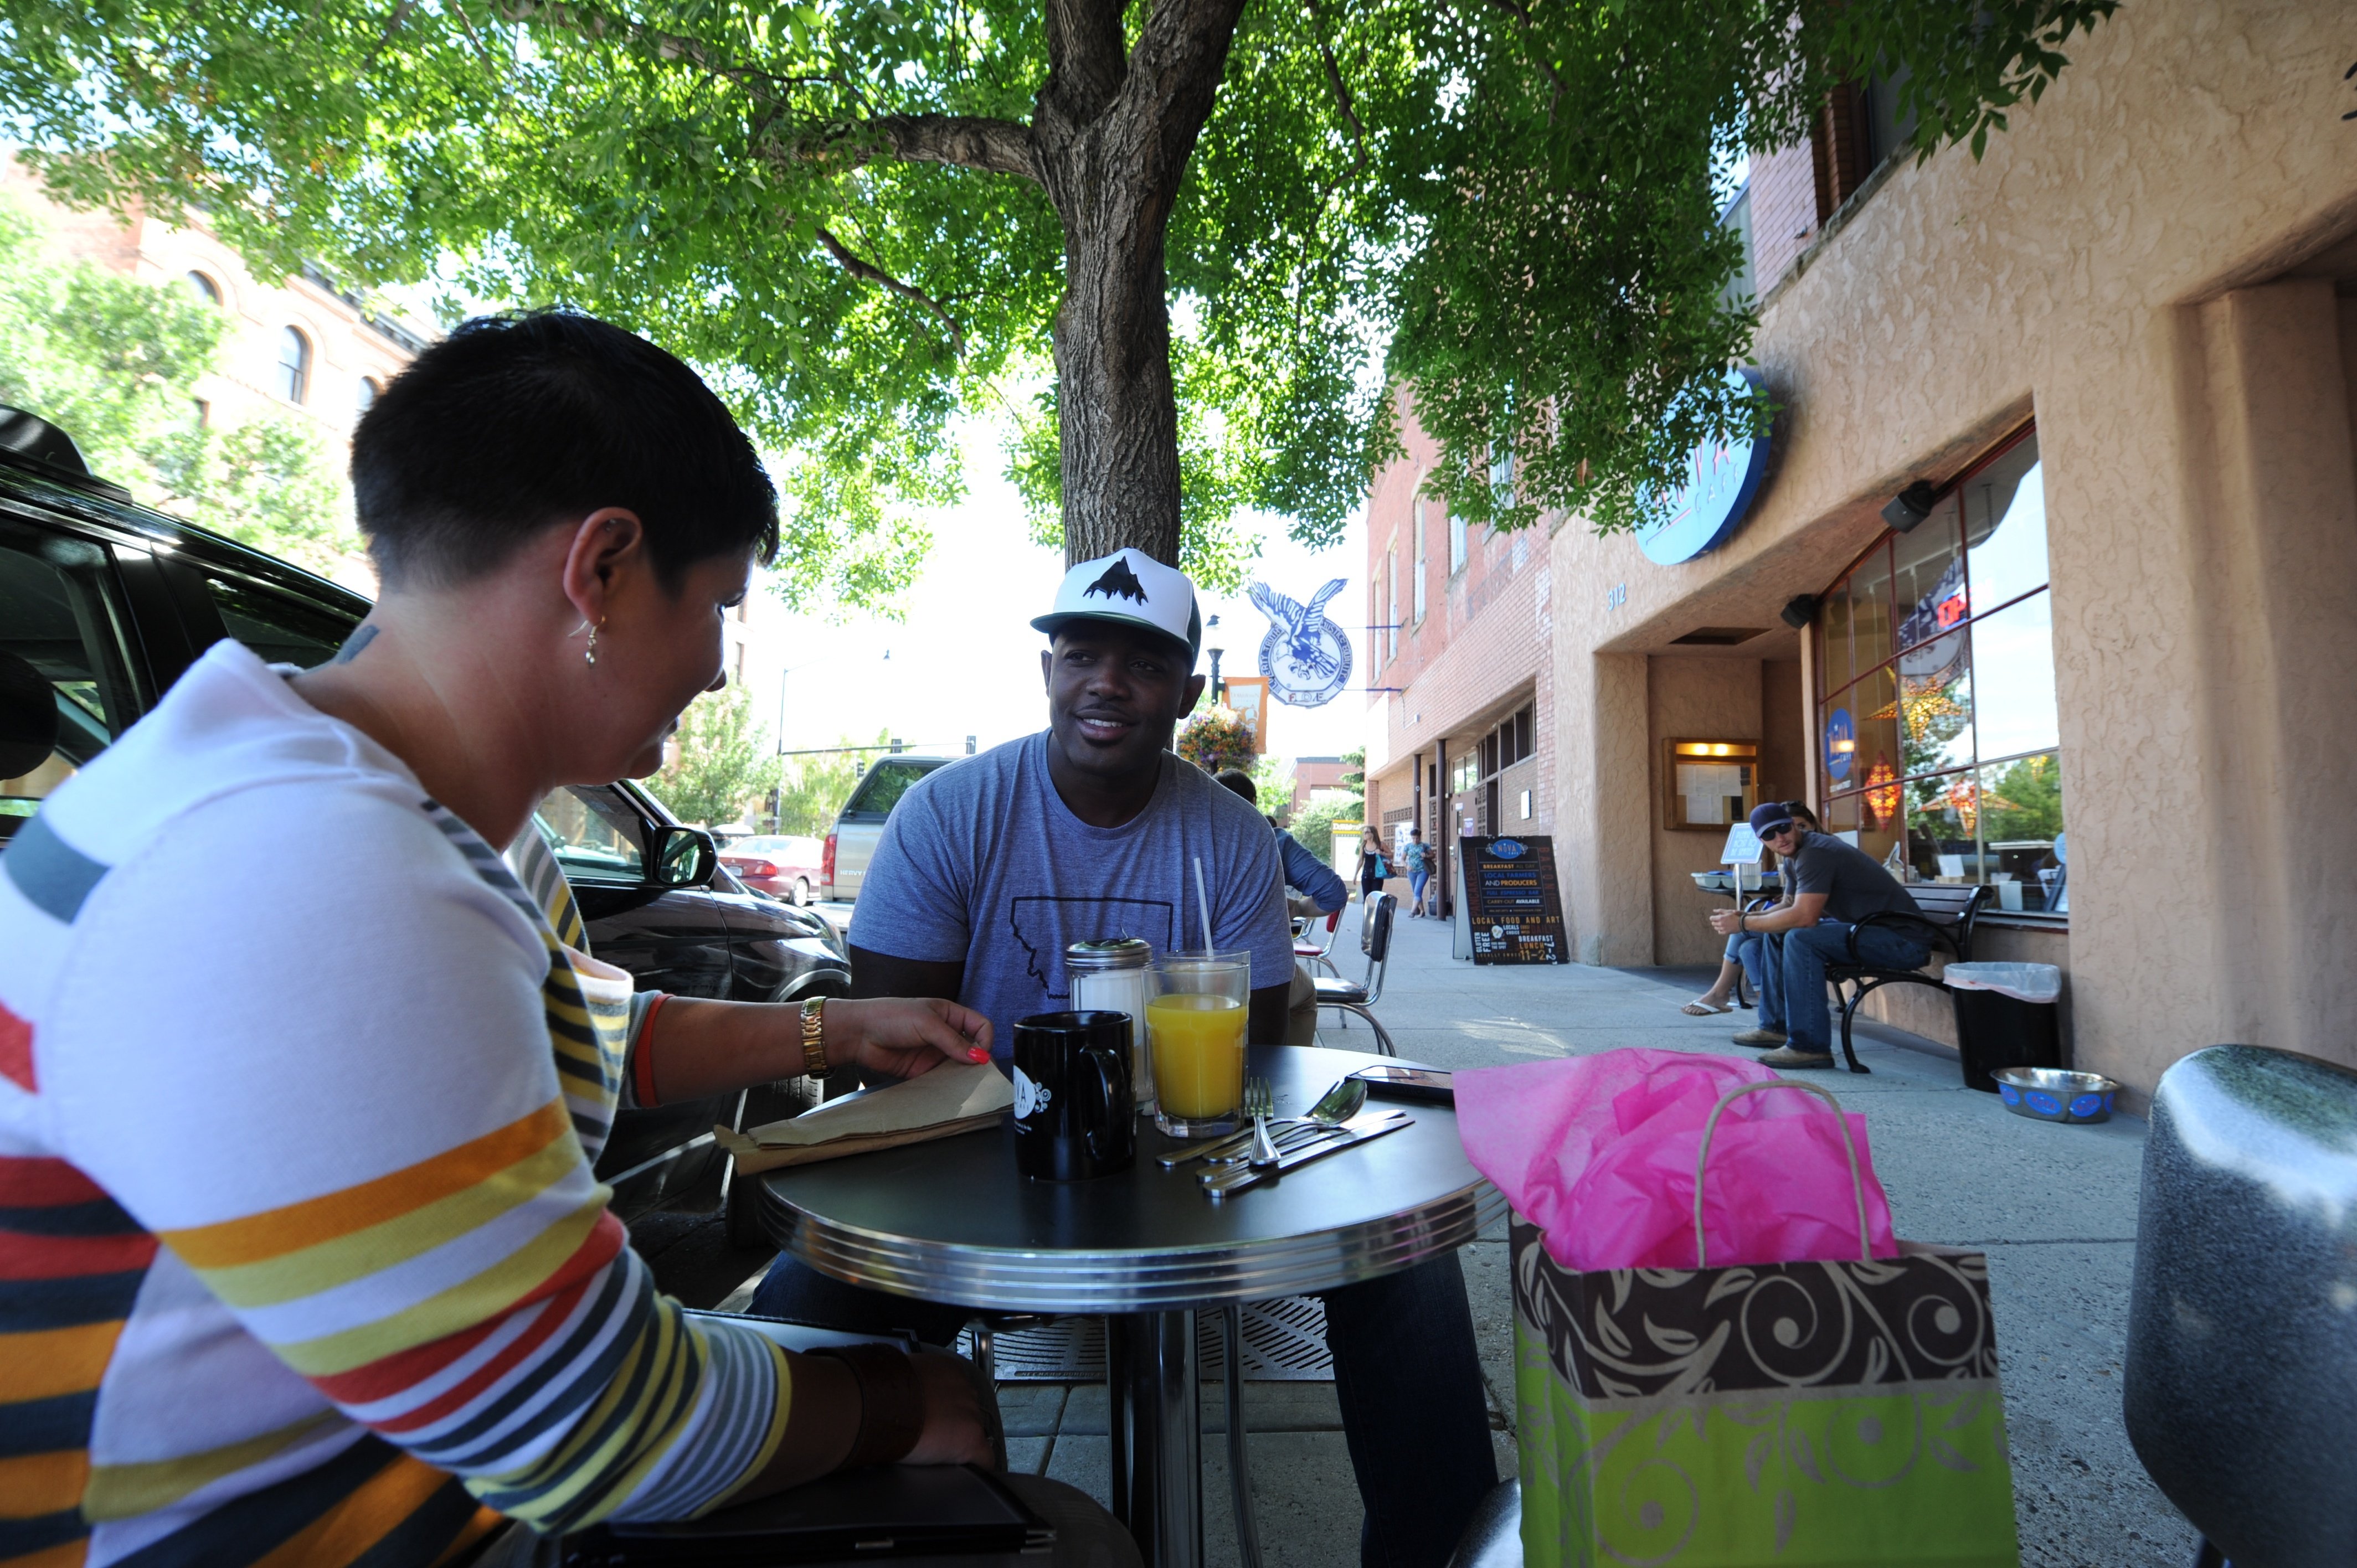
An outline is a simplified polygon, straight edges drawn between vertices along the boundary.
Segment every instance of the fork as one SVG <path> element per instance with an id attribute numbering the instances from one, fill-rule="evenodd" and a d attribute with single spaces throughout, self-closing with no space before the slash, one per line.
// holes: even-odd
<path id="1" fill-rule="evenodd" d="M 1244 1084 L 1244 1109 L 1253 1119 L 1254 1130 L 1250 1164 L 1256 1168 L 1275 1165 L 1280 1156 L 1268 1130 L 1268 1119 L 1274 1112 L 1274 1095 L 1270 1081 L 1264 1078 L 1251 1078 Z"/>

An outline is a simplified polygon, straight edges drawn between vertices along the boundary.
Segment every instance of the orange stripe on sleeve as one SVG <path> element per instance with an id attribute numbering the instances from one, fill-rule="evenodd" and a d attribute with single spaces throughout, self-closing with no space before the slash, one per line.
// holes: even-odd
<path id="1" fill-rule="evenodd" d="M 403 1454 L 341 1499 L 332 1509 L 264 1555 L 253 1560 L 252 1568 L 322 1568 L 353 1563 L 453 1479 L 448 1474 Z"/>
<path id="2" fill-rule="evenodd" d="M 162 1239 L 192 1267 L 201 1270 L 232 1267 L 277 1257 L 411 1212 L 474 1186 L 537 1152 L 572 1129 L 569 1115 L 561 1096 L 519 1120 L 430 1158 L 373 1180 L 292 1205 L 209 1226 L 161 1232 Z"/>

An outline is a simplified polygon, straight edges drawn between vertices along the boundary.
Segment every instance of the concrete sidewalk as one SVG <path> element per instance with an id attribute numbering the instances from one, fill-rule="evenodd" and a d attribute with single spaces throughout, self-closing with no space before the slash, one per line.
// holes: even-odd
<path id="1" fill-rule="evenodd" d="M 2193 1531 L 2147 1481 L 2123 1431 L 2119 1386 L 2144 1124 L 2129 1119 L 2071 1129 L 2010 1116 L 1994 1097 L 1963 1090 L 1953 1057 L 1879 1026 L 1860 1032 L 1860 1056 L 1872 1074 L 1809 1074 L 1867 1116 L 1874 1159 L 1902 1234 L 1919 1240 L 1978 1247 L 1989 1253 L 2024 1564 L 2031 1568 L 2181 1568 L 2193 1554 Z M 1634 1046 L 1749 1056 L 1727 1042 L 1749 1013 L 1692 1019 L 1676 1010 L 1703 985 L 1695 974 L 1587 968 L 1477 968 L 1448 958 L 1448 928 L 1437 922 L 1401 919 L 1381 1013 L 1404 1056 L 1448 1068 L 1487 1066 Z M 1357 1562 L 1359 1506 L 1329 1384 L 1249 1383 L 1244 1401 L 1264 1554 L 1271 1568 L 1348 1568 Z M 1106 1497 L 1103 1389 L 1031 1384 L 1002 1388 L 1015 1461 Z M 1513 1472 L 1511 1279 L 1503 1237 L 1489 1235 L 1461 1254 L 1488 1383 L 1501 1476 Z M 1211 1563 L 1236 1563 L 1222 1443 L 1206 1441 L 1206 1527 Z M 1337 961 L 1357 977 L 1356 910 L 1345 913 Z M 1372 1051 L 1370 1033 L 1329 1024 L 1321 1044 Z M 1225 1430 L 1218 1390 L 1205 1388 L 1209 1424 Z"/>

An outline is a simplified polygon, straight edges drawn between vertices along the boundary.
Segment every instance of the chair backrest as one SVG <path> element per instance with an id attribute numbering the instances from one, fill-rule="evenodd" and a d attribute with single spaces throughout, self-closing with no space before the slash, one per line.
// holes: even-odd
<path id="1" fill-rule="evenodd" d="M 2146 1143 L 2123 1380 L 2125 1424 L 2140 1461 L 2163 1493 L 2236 1568 L 2350 1563 L 2357 1547 L 2357 1403 L 2348 1397 L 2349 1369 L 2357 1364 L 2357 1315 L 2349 1303 L 2350 1258 L 2357 1254 L 2357 1071 L 2290 1052 L 2233 1044 L 2200 1050 L 2172 1065 L 2155 1090 Z"/>
<path id="2" fill-rule="evenodd" d="M 1361 945 L 1369 961 L 1364 986 L 1370 1005 L 1380 998 L 1397 902 L 1395 896 L 1380 892 L 1365 903 L 1361 932 Z"/>

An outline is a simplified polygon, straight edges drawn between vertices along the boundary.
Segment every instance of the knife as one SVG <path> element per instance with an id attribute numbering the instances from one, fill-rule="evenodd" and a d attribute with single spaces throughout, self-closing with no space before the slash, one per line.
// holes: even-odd
<path id="1" fill-rule="evenodd" d="M 1396 1111 L 1379 1117 L 1361 1117 L 1345 1123 L 1332 1134 L 1286 1153 L 1273 1167 L 1236 1167 L 1204 1175 L 1200 1180 L 1207 1197 L 1217 1199 L 1245 1188 L 1263 1179 L 1396 1131 L 1412 1123 L 1413 1118 Z"/>

